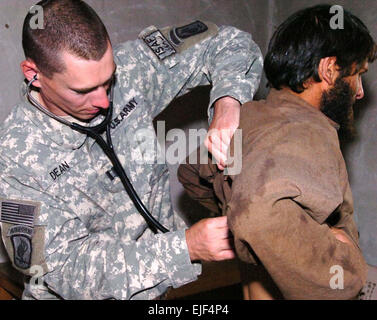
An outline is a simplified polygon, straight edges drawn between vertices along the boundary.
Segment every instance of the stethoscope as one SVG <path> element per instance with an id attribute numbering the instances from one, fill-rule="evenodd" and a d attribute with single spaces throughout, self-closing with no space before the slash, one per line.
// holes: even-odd
<path id="1" fill-rule="evenodd" d="M 109 105 L 105 118 L 100 124 L 92 127 L 86 127 L 57 116 L 42 106 L 31 94 L 31 84 L 38 79 L 36 74 L 33 79 L 28 82 L 27 87 L 27 96 L 30 101 L 36 108 L 50 117 L 68 126 L 74 130 L 87 135 L 95 140 L 104 152 L 111 162 L 114 168 L 130 198 L 153 232 L 157 234 L 157 229 L 164 233 L 168 232 L 170 231 L 160 224 L 151 214 L 142 202 L 127 176 L 125 171 L 118 158 L 114 150 L 111 137 L 110 127 L 113 111 L 113 84 L 111 84 L 110 92 Z M 101 134 L 106 128 L 106 142 Z"/>

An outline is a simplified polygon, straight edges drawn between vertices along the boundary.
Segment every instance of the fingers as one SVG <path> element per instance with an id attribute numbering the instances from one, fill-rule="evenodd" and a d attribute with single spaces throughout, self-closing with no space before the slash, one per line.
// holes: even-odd
<path id="1" fill-rule="evenodd" d="M 215 106 L 213 120 L 210 126 L 210 129 L 207 135 L 205 145 L 217 161 L 218 169 L 223 170 L 226 166 L 227 154 L 231 139 L 235 131 L 239 124 L 241 105 L 239 101 L 229 96 L 226 96 L 219 99 L 215 102 Z"/>
<path id="2" fill-rule="evenodd" d="M 227 260 L 229 259 L 233 259 L 236 257 L 234 245 L 234 239 L 232 234 L 228 228 L 227 226 L 223 227 L 219 227 L 218 230 L 218 235 L 219 239 L 218 244 L 219 253 L 218 251 L 217 261 Z"/>
<path id="3" fill-rule="evenodd" d="M 222 170 L 225 168 L 228 155 L 227 156 L 228 149 L 230 142 L 230 138 L 223 133 L 222 133 L 218 130 L 213 130 L 208 133 L 208 134 L 205 141 L 205 145 L 209 151 L 213 156 L 216 159 L 218 167 Z"/>
<path id="4" fill-rule="evenodd" d="M 230 231 L 229 229 L 227 220 L 228 220 L 227 216 L 222 216 L 218 217 L 206 219 L 208 224 L 209 224 L 211 229 L 218 229 L 219 234 L 222 234 L 224 239 L 227 238 L 232 238 L 233 236 Z"/>
<path id="5" fill-rule="evenodd" d="M 222 217 L 203 219 L 186 231 L 186 240 L 188 245 L 190 256 L 192 260 L 214 261 L 218 261 L 235 258 L 233 246 L 233 239 L 227 225 L 227 216 Z"/>
<path id="6" fill-rule="evenodd" d="M 226 166 L 226 163 L 227 157 L 217 149 L 212 147 L 210 151 L 210 148 L 209 150 L 213 156 L 216 160 L 216 163 L 219 169 L 223 171 Z"/>
<path id="7" fill-rule="evenodd" d="M 218 258 L 217 262 L 218 261 L 228 260 L 236 258 L 236 254 L 235 254 L 234 250 L 224 250 L 222 251 L 221 251 L 218 257 Z"/>
<path id="8" fill-rule="evenodd" d="M 210 231 L 213 237 L 213 243 L 216 244 L 214 259 L 217 261 L 220 261 L 235 258 L 234 245 L 233 236 L 228 227 L 226 216 L 218 217 L 207 220 L 210 225 Z"/>
<path id="9" fill-rule="evenodd" d="M 218 217 L 206 219 L 207 223 L 211 225 L 214 228 L 224 228 L 228 229 L 227 218 L 227 216 L 222 216 Z"/>
<path id="10" fill-rule="evenodd" d="M 231 259 L 235 257 L 234 248 L 234 241 L 233 236 L 228 227 L 227 223 L 227 219 L 226 215 L 221 217 L 211 218 L 209 221 L 212 225 L 210 229 L 214 238 L 214 242 L 216 242 L 217 246 L 218 253 L 218 257 L 217 261 L 228 259 Z"/>

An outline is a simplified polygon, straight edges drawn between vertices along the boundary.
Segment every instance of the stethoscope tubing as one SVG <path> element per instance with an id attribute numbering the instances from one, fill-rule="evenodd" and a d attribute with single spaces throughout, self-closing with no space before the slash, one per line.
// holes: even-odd
<path id="1" fill-rule="evenodd" d="M 35 99 L 31 96 L 31 86 L 34 81 L 37 80 L 36 76 L 27 83 L 27 95 L 31 103 L 41 111 L 50 117 L 68 126 L 74 130 L 87 135 L 95 140 L 99 145 L 111 162 L 123 185 L 130 198 L 139 212 L 141 214 L 151 230 L 156 234 L 159 229 L 163 234 L 170 231 L 161 224 L 152 216 L 139 197 L 128 177 L 115 152 L 112 142 L 110 129 L 110 125 L 113 109 L 113 85 L 111 85 L 109 107 L 105 119 L 98 125 L 91 127 L 85 127 L 73 122 L 68 121 L 52 113 L 45 108 Z M 106 142 L 100 133 L 104 131 L 106 128 Z"/>

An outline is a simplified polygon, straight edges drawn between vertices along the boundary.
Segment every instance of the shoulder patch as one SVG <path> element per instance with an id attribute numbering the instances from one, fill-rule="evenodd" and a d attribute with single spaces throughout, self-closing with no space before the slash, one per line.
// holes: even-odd
<path id="1" fill-rule="evenodd" d="M 35 224 L 39 214 L 41 205 L 39 202 L 9 199 L 4 199 L 0 198 L 0 209 L 1 235 L 6 249 L 14 267 L 25 274 L 30 275 L 30 268 L 34 265 L 38 265 L 47 270 L 45 263 L 43 252 L 44 244 L 44 226 L 36 226 Z"/>
<path id="2" fill-rule="evenodd" d="M 10 237 L 12 242 L 14 255 L 13 259 L 15 266 L 21 269 L 27 269 L 31 267 L 32 248 L 32 244 L 31 237 L 16 233 Z"/>
<path id="3" fill-rule="evenodd" d="M 195 22 L 179 27 L 174 27 L 172 26 L 159 29 L 154 26 L 151 26 L 142 31 L 139 35 L 139 37 L 152 51 L 156 55 L 160 61 L 164 61 L 174 60 L 175 54 L 180 54 L 184 51 L 206 39 L 217 35 L 219 29 L 215 23 L 196 21 Z"/>
<path id="4" fill-rule="evenodd" d="M 161 32 L 160 30 L 155 30 L 155 31 L 148 35 L 144 37 L 143 36 L 143 40 L 147 45 L 159 59 L 159 60 L 163 60 L 168 57 L 176 53 L 177 52 L 173 46 L 166 38 Z"/>
<path id="5" fill-rule="evenodd" d="M 203 22 L 199 21 L 196 21 L 192 23 L 184 26 L 171 29 L 170 34 L 170 38 L 175 45 L 180 45 L 183 39 L 189 38 L 190 37 L 204 32 L 208 30 L 208 27 Z"/>
<path id="6" fill-rule="evenodd" d="M 175 48 L 178 53 L 180 53 L 201 42 L 204 40 L 217 35 L 219 30 L 216 24 L 209 22 L 196 21 L 190 24 L 180 27 L 168 27 L 161 30 L 162 34 L 171 41 Z"/>

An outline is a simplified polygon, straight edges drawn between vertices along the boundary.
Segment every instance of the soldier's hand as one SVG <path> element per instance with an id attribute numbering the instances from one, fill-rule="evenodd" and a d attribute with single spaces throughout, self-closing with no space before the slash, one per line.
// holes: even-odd
<path id="1" fill-rule="evenodd" d="M 236 256 L 233 247 L 233 238 L 229 230 L 227 223 L 227 216 L 222 217 L 210 218 L 201 220 L 195 224 L 186 231 L 186 240 L 188 247 L 191 261 L 199 260 L 204 261 L 218 261 L 232 259 Z"/>
<path id="2" fill-rule="evenodd" d="M 217 161 L 217 165 L 220 170 L 224 170 L 226 166 L 227 154 L 230 142 L 239 124 L 241 104 L 238 101 L 230 97 L 225 97 L 218 99 L 215 103 L 214 116 L 204 143 L 209 151 Z"/>

